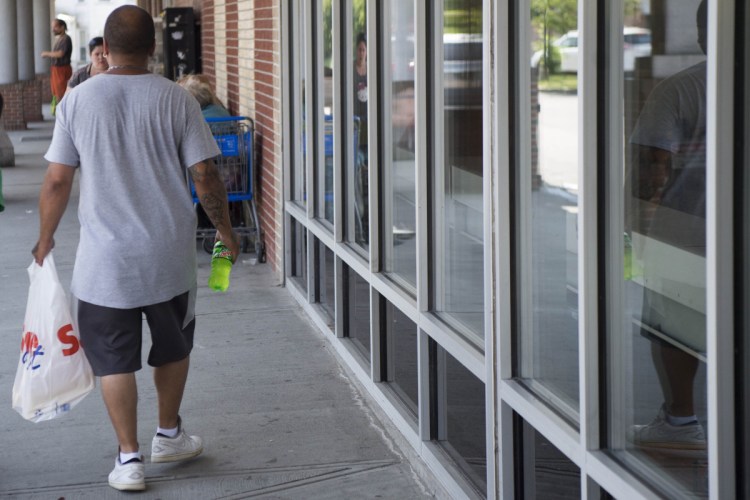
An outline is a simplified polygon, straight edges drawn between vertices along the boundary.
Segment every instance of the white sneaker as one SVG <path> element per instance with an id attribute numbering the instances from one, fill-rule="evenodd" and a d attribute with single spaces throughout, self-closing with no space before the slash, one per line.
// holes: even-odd
<path id="1" fill-rule="evenodd" d="M 701 424 L 697 422 L 681 425 L 672 425 L 667 420 L 663 406 L 654 420 L 646 425 L 634 425 L 631 431 L 630 440 L 636 445 L 645 447 L 675 449 L 698 450 L 705 450 L 707 444 L 704 430 Z"/>
<path id="2" fill-rule="evenodd" d="M 202 439 L 197 436 L 189 436 L 182 427 L 181 423 L 181 419 L 178 418 L 178 433 L 176 437 L 170 438 L 158 433 L 154 437 L 152 441 L 152 446 L 151 463 L 158 463 L 171 462 L 184 460 L 200 455 L 203 450 Z"/>
<path id="3" fill-rule="evenodd" d="M 142 459 L 133 459 L 123 464 L 120 462 L 119 453 L 114 468 L 107 478 L 110 486 L 118 490 L 135 491 L 146 490 L 144 464 Z"/>

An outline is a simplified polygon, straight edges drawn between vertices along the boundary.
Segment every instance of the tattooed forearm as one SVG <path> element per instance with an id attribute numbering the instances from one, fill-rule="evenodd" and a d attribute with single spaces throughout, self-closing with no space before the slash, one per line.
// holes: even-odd
<path id="1" fill-rule="evenodd" d="M 193 166 L 189 169 L 201 205 L 215 228 L 223 235 L 233 237 L 229 215 L 227 193 L 224 183 L 218 170 L 210 160 L 208 161 L 199 163 Z"/>
<path id="2" fill-rule="evenodd" d="M 222 197 L 218 196 L 216 192 L 206 192 L 200 196 L 200 202 L 205 212 L 215 227 L 221 232 L 229 228 L 225 227 L 224 215 L 228 210 L 228 205 L 226 195 Z"/>

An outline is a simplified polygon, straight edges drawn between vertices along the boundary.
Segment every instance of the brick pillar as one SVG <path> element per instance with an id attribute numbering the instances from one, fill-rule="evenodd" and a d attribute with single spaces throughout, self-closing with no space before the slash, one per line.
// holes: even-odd
<path id="1" fill-rule="evenodd" d="M 42 106 L 42 101 L 41 82 L 38 80 L 29 80 L 31 81 L 20 82 L 23 87 L 23 118 L 26 123 L 31 122 L 43 121 Z"/>
<path id="2" fill-rule="evenodd" d="M 22 82 L 0 85 L 0 92 L 3 96 L 4 102 L 4 107 L 1 119 L 5 130 L 26 130 L 26 123 L 24 119 L 23 104 L 23 97 L 24 86 Z"/>

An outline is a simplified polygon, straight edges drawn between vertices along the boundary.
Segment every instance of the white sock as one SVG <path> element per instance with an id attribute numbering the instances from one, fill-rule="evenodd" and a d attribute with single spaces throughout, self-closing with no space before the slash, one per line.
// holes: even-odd
<path id="1" fill-rule="evenodd" d="M 139 451 L 129 453 L 119 452 L 119 455 L 120 463 L 123 464 L 127 463 L 129 460 L 136 459 L 141 459 L 141 456 Z"/>
<path id="2" fill-rule="evenodd" d="M 697 423 L 697 415 L 685 416 L 674 416 L 667 413 L 666 415 L 668 423 L 674 426 L 678 426 L 685 425 L 693 423 Z"/>
<path id="3" fill-rule="evenodd" d="M 160 428 L 162 427 L 157 427 L 157 434 L 161 434 L 169 438 L 173 438 L 177 436 L 179 429 L 179 424 L 178 426 L 170 429 Z"/>

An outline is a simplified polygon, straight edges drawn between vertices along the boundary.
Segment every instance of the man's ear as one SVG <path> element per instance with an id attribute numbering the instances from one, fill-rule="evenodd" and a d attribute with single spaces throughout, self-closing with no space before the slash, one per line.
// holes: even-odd
<path id="1" fill-rule="evenodd" d="M 107 57 L 109 54 L 109 47 L 108 43 L 106 39 L 103 39 L 103 52 L 105 57 Z"/>
<path id="2" fill-rule="evenodd" d="M 149 57 L 153 57 L 155 52 L 156 46 L 156 40 L 154 39 L 152 43 L 151 47 L 149 50 Z"/>

